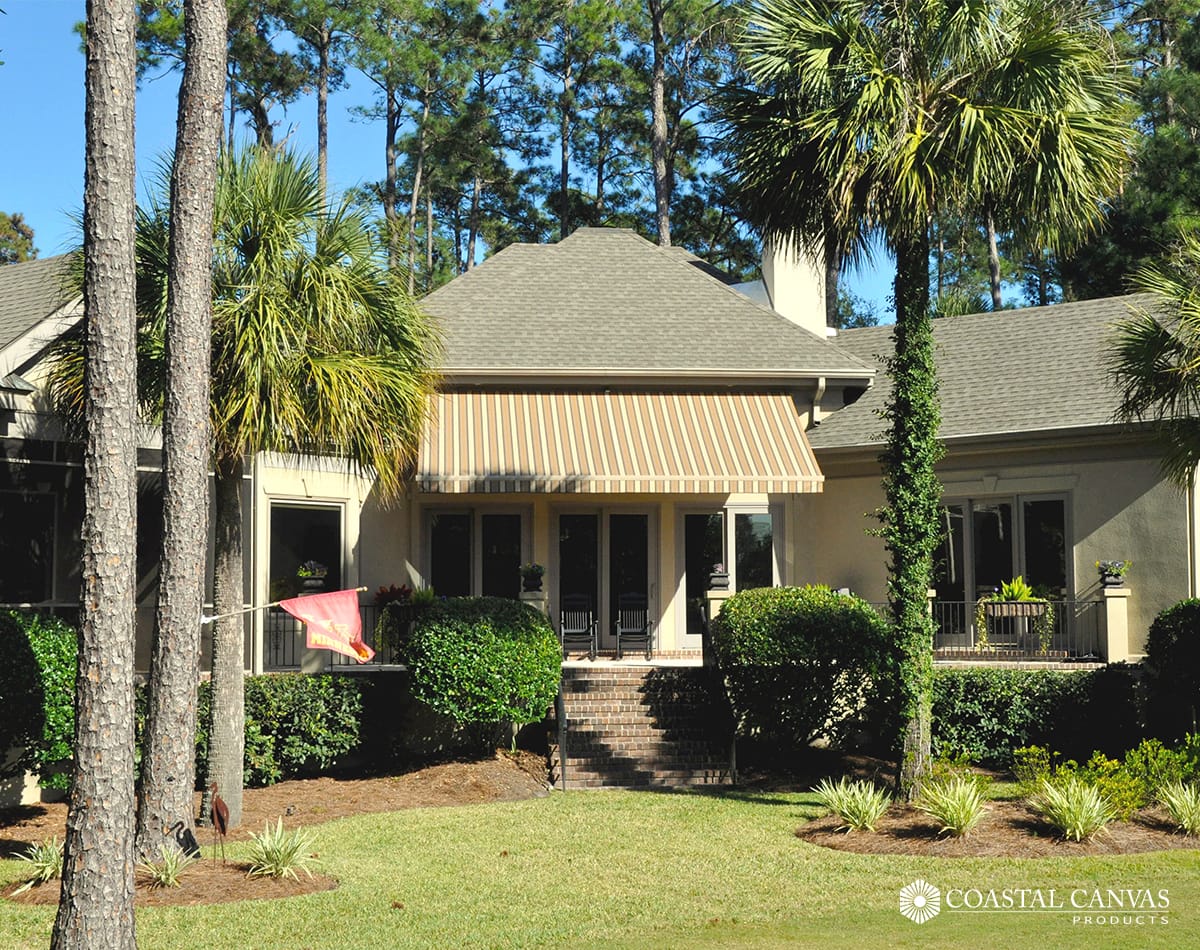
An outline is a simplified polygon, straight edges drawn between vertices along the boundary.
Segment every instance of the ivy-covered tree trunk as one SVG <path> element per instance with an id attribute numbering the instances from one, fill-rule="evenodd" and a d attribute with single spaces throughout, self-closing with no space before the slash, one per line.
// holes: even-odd
<path id="1" fill-rule="evenodd" d="M 929 765 L 930 752 L 933 628 L 927 600 L 932 576 L 933 556 L 938 543 L 941 489 L 934 468 L 942 452 L 937 436 L 940 419 L 929 304 L 929 233 L 921 228 L 920 233 L 897 241 L 896 307 L 895 354 L 887 363 L 894 389 L 883 414 L 889 423 L 887 446 L 882 456 L 886 505 L 882 513 L 882 533 L 889 556 L 888 594 L 895 636 L 897 688 L 901 729 L 900 791 L 909 801 L 917 795 Z"/>
<path id="2" fill-rule="evenodd" d="M 218 792 L 228 807 L 228 826 L 234 827 L 241 823 L 243 779 L 244 740 L 244 617 L 236 612 L 243 608 L 242 503 L 243 464 L 240 458 L 217 460 L 215 485 L 216 495 L 214 526 L 214 614 L 235 614 L 214 622 L 212 651 L 212 699 L 207 783 L 217 783 Z"/>
<path id="3" fill-rule="evenodd" d="M 136 79 L 136 9 L 133 0 L 90 0 L 86 28 L 86 137 L 84 217 L 84 304 L 88 322 L 84 406 L 87 436 L 84 449 L 85 509 L 82 531 L 82 582 L 76 698 L 75 769 L 69 804 L 60 901 L 51 939 L 51 948 L 134 948 L 134 663 L 136 542 L 136 392 L 134 223 L 135 219 L 134 102 Z"/>
<path id="4" fill-rule="evenodd" d="M 203 562 L 208 540 L 209 399 L 214 191 L 221 133 L 226 45 L 226 10 L 224 0 L 187 0 L 184 6 L 187 54 L 179 101 L 175 158 L 172 172 L 167 329 L 167 386 L 164 425 L 164 526 L 155 635 L 151 659 L 149 705 L 137 825 L 137 853 L 143 859 L 158 860 L 170 830 L 179 823 L 190 830 L 194 823 L 196 697 L 200 668 L 200 618 L 203 609 L 204 573 L 196 565 Z"/>

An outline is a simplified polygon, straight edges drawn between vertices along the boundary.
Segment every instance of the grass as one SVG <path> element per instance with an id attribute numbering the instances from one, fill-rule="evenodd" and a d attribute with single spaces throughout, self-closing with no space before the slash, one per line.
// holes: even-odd
<path id="1" fill-rule="evenodd" d="M 137 912 L 140 950 L 194 946 L 214 950 L 261 950 L 462 947 L 681 948 L 698 946 L 755 948 L 978 947 L 1127 947 L 1200 945 L 1200 853 L 1190 851 L 1112 858 L 1031 860 L 880 857 L 829 851 L 798 840 L 792 833 L 801 822 L 822 812 L 814 797 L 737 791 L 725 796 L 615 792 L 557 794 L 533 801 L 360 816 L 322 826 L 318 869 L 342 881 L 338 890 L 291 899 L 204 907 L 148 908 Z M 1166 888 L 1172 901 L 1169 927 L 1084 927 L 1059 914 L 948 914 L 918 926 L 898 915 L 898 890 L 918 877 L 945 888 Z M 55 909 L 0 903 L 0 947 L 45 947 Z M 15 881 L 22 873 L 19 861 L 0 861 L 0 876 Z M 245 859 L 245 844 L 228 847 L 231 859 Z"/>

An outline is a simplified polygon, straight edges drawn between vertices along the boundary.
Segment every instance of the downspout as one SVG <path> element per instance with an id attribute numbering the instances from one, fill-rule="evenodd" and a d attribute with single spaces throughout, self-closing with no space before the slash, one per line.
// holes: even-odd
<path id="1" fill-rule="evenodd" d="M 821 375 L 817 380 L 816 389 L 814 393 L 811 417 L 810 427 L 818 425 L 820 423 L 822 415 L 821 408 L 821 402 L 825 394 L 827 386 L 827 378 Z"/>
<path id="2" fill-rule="evenodd" d="M 1186 495 L 1188 507 L 1188 546 L 1189 572 L 1189 597 L 1200 597 L 1200 552 L 1197 547 L 1200 542 L 1200 483 L 1197 477 L 1200 465 L 1191 474 Z"/>

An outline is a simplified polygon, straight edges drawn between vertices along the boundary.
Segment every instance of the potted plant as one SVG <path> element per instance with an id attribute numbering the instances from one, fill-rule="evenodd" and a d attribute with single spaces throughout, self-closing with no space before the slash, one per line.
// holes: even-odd
<path id="1" fill-rule="evenodd" d="M 327 566 L 315 560 L 310 559 L 304 562 L 297 568 L 296 575 L 302 582 L 302 593 L 311 593 L 323 591 L 325 585 L 325 579 L 328 573 Z"/>
<path id="2" fill-rule="evenodd" d="M 1095 564 L 1102 587 L 1120 587 L 1124 585 L 1124 576 L 1132 565 L 1132 561 L 1121 559 L 1097 560 Z"/>
<path id="3" fill-rule="evenodd" d="M 714 563 L 709 578 L 709 590 L 729 590 L 729 575 L 723 563 Z"/>
<path id="4" fill-rule="evenodd" d="M 978 601 L 975 618 L 977 649 L 990 650 L 988 618 L 1029 618 L 1031 622 L 1031 632 L 1037 641 L 1039 652 L 1044 655 L 1048 653 L 1054 631 L 1055 615 L 1053 606 L 1048 599 L 1040 596 L 1020 575 L 1003 583 L 996 592 Z"/>
<path id="5" fill-rule="evenodd" d="M 523 565 L 519 568 L 522 581 L 522 588 L 524 592 L 537 592 L 542 590 L 542 581 L 545 571 L 544 566 L 532 562 Z"/>

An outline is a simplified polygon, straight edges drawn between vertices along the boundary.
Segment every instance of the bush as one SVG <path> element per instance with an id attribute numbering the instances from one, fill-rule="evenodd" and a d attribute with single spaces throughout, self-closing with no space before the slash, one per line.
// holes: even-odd
<path id="1" fill-rule="evenodd" d="M 1185 733 L 1197 731 L 1197 714 L 1200 709 L 1200 599 L 1188 599 L 1180 602 L 1159 614 L 1151 625 L 1147 638 L 1142 687 L 1143 712 L 1151 734 L 1168 741 L 1179 740 Z"/>
<path id="2" fill-rule="evenodd" d="M 712 643 L 723 671 L 740 734 L 794 748 L 824 735 L 838 744 L 848 744 L 864 725 L 890 737 L 894 724 L 884 720 L 896 705 L 888 700 L 883 684 L 889 680 L 890 627 L 869 604 L 856 597 L 838 594 L 824 586 L 751 589 L 739 592 L 727 600 L 712 625 Z M 866 724 L 864 716 L 876 717 Z"/>
<path id="3" fill-rule="evenodd" d="M 21 748 L 20 756 L 4 770 L 10 775 L 26 770 L 36 773 L 43 787 L 67 789 L 71 774 L 60 767 L 73 757 L 74 725 L 74 692 L 77 668 L 77 635 L 74 629 L 56 618 L 12 611 L 0 615 L 0 707 L 4 712 L 0 719 L 0 763 L 7 748 Z"/>
<path id="4" fill-rule="evenodd" d="M 1158 792 L 1157 798 L 1167 810 L 1178 829 L 1188 836 L 1200 836 L 1200 786 L 1177 781 L 1166 784 Z"/>
<path id="5" fill-rule="evenodd" d="M 1140 781 L 1128 771 L 1120 761 L 1106 756 L 1101 752 L 1095 752 L 1083 767 L 1072 761 L 1065 762 L 1056 772 L 1056 777 L 1073 778 L 1097 790 L 1108 805 L 1112 817 L 1125 821 L 1129 820 L 1134 813 L 1149 803 L 1150 797 Z"/>
<path id="6" fill-rule="evenodd" d="M 1038 793 L 1029 799 L 1029 805 L 1066 838 L 1081 841 L 1085 838 L 1090 839 L 1102 830 L 1114 817 L 1109 803 L 1095 786 L 1089 785 L 1072 775 L 1064 775 L 1049 779 L 1043 779 Z"/>
<path id="7" fill-rule="evenodd" d="M 891 804 L 890 794 L 867 781 L 850 781 L 844 777 L 835 784 L 826 779 L 812 790 L 819 803 L 833 812 L 844 823 L 839 830 L 856 831 L 874 831 L 875 825 Z"/>
<path id="8" fill-rule="evenodd" d="M 919 798 L 915 804 L 919 810 L 931 816 L 941 824 L 940 833 L 948 833 L 954 837 L 964 836 L 974 829 L 982 817 L 986 798 L 985 786 L 972 778 L 960 777 L 928 781 L 923 784 Z"/>
<path id="9" fill-rule="evenodd" d="M 285 673 L 250 677 L 245 680 L 245 785 L 250 786 L 270 785 L 284 778 L 317 774 L 335 765 L 338 759 L 358 746 L 362 711 L 362 685 L 356 677 Z M 207 726 L 211 713 L 211 685 L 207 682 L 201 684 L 199 695 L 197 748 L 197 775 L 202 785 L 206 769 L 208 746 Z"/>
<path id="10" fill-rule="evenodd" d="M 1120 666 L 1102 670 L 1069 672 L 1042 670 L 968 669 L 936 669 L 933 692 L 933 751 L 936 756 L 949 750 L 966 752 L 972 760 L 991 766 L 1007 767 L 1016 748 L 1032 745 L 1048 746 L 1080 759 L 1090 754 L 1097 745 L 1110 754 L 1121 754 L 1140 740 L 1132 671 Z"/>
<path id="11" fill-rule="evenodd" d="M 558 640 L 546 616 L 527 604 L 502 598 L 452 598 L 434 603 L 417 618 L 404 652 L 416 698 L 460 724 L 530 723 L 542 720 L 557 694 L 561 675 L 561 654 Z"/>

